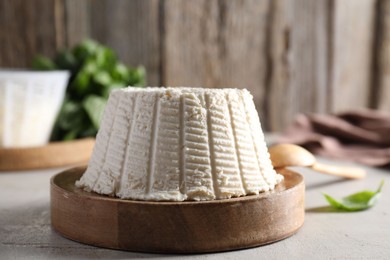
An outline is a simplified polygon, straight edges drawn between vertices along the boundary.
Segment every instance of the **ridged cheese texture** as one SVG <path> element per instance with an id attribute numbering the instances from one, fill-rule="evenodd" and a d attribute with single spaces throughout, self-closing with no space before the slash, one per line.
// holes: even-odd
<path id="1" fill-rule="evenodd" d="M 96 139 L 96 143 L 87 170 L 75 186 L 101 194 L 119 197 L 123 199 L 161 201 L 205 200 L 226 199 L 273 190 L 283 177 L 275 172 L 272 166 L 257 112 L 254 105 L 252 96 L 246 89 L 164 88 L 129 88 L 112 91 L 109 98 Z"/>

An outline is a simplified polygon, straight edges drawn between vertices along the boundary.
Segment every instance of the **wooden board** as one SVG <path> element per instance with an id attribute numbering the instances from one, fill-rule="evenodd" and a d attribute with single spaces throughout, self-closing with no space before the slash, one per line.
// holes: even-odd
<path id="1" fill-rule="evenodd" d="M 222 251 L 253 247 L 271 243 L 288 237 L 295 233 L 302 226 L 304 219 L 304 186 L 303 177 L 297 173 L 287 170 L 281 170 L 286 180 L 277 187 L 275 191 L 262 194 L 224 200 L 218 200 L 202 202 L 154 202 L 123 200 L 87 192 L 76 188 L 74 184 L 81 176 L 86 168 L 79 167 L 58 174 L 51 179 L 51 224 L 56 231 L 63 236 L 76 241 L 96 246 L 133 251 L 169 253 L 193 253 Z"/>
<path id="2" fill-rule="evenodd" d="M 93 138 L 88 138 L 66 142 L 54 142 L 45 146 L 26 148 L 6 148 L 0 149 L 0 171 L 12 171 L 60 167 L 70 165 L 82 165 L 87 163 L 91 155 L 95 141 Z"/>

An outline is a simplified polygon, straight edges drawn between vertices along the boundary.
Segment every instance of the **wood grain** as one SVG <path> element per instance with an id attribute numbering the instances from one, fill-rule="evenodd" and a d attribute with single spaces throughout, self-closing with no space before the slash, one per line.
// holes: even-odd
<path id="1" fill-rule="evenodd" d="M 54 54 L 56 50 L 65 46 L 64 29 L 64 13 L 63 2 L 59 0 L 40 0 L 34 1 L 12 0 L 4 0 L 0 2 L 0 67 L 14 67 L 18 68 L 29 67 L 35 54 L 41 54 L 50 56 Z"/>
<path id="2" fill-rule="evenodd" d="M 378 34 L 378 48 L 376 52 L 377 65 L 377 69 L 375 76 L 377 77 L 378 91 L 377 105 L 376 107 L 385 112 L 390 112 L 390 0 L 380 0 L 378 3 L 378 16 L 379 23 Z"/>
<path id="3" fill-rule="evenodd" d="M 329 37 L 329 17 L 331 11 L 327 0 L 314 1 L 308 0 L 297 0 L 293 1 L 279 0 L 273 2 L 271 12 L 273 12 L 270 33 L 271 42 L 269 51 L 271 59 L 270 61 L 272 68 L 270 72 L 269 91 L 266 97 L 268 115 L 271 130 L 278 130 L 283 129 L 287 126 L 297 113 L 310 112 L 318 112 L 323 113 L 329 111 L 329 87 L 328 80 L 329 47 L 328 43 Z"/>
<path id="4" fill-rule="evenodd" d="M 277 171 L 281 168 L 298 166 L 299 167 L 310 167 L 314 170 L 321 173 L 328 174 L 340 177 L 351 179 L 363 179 L 366 175 L 366 171 L 362 168 L 355 167 L 349 166 L 337 166 L 333 164 L 329 164 L 317 162 L 315 156 L 307 150 L 297 145 L 289 144 L 280 144 L 272 146 L 268 149 L 272 163 L 272 164 Z"/>
<path id="5" fill-rule="evenodd" d="M 277 0 L 271 2 L 270 15 L 270 23 L 268 31 L 269 44 L 268 45 L 268 67 L 269 73 L 267 83 L 268 90 L 264 100 L 264 107 L 267 114 L 268 129 L 279 130 L 291 120 L 287 107 L 289 107 L 291 103 L 291 99 L 289 93 L 290 74 L 289 69 L 289 59 L 288 55 L 290 46 L 290 31 L 289 20 L 286 15 L 288 6 L 286 0 Z"/>
<path id="6" fill-rule="evenodd" d="M 320 0 L 321 1 L 299 0 L 290 6 L 293 27 L 290 28 L 291 46 L 289 55 L 290 59 L 290 72 L 291 76 L 290 81 L 290 94 L 293 98 L 293 102 L 290 109 L 291 113 L 315 111 L 325 113 L 327 109 L 327 95 L 328 90 L 327 75 L 328 48 L 327 43 L 327 29 L 328 10 L 326 1 Z"/>
<path id="7" fill-rule="evenodd" d="M 277 241 L 290 236 L 302 226 L 304 219 L 304 185 L 302 176 L 292 171 L 281 170 L 286 180 L 273 191 L 256 195 L 230 199 L 199 202 L 155 202 L 124 200 L 99 195 L 83 191 L 75 187 L 75 181 L 79 179 L 86 167 L 72 169 L 54 176 L 51 181 L 51 223 L 56 231 L 67 238 L 84 243 L 102 247 L 135 251 L 171 253 L 192 253 L 224 251 L 257 246 Z"/>
<path id="8" fill-rule="evenodd" d="M 6 148 L 0 149 L 0 171 L 17 171 L 48 168 L 68 166 L 75 165 L 79 165 L 87 163 L 91 155 L 95 141 L 93 138 L 86 138 L 73 141 L 63 142 L 54 142 L 44 146 L 25 148 Z"/>
<path id="9" fill-rule="evenodd" d="M 77 0 L 65 0 L 66 20 L 66 38 L 67 46 L 71 47 L 77 44 L 81 41 L 87 38 L 91 37 L 91 24 L 90 20 L 92 15 L 90 11 L 91 5 L 90 7 L 91 0 L 85 0 L 81 1 Z"/>
<path id="10" fill-rule="evenodd" d="M 158 0 L 147 0 L 149 1 L 137 0 L 130 1 L 124 0 L 116 0 L 114 5 L 112 1 L 106 0 L 95 0 L 91 2 L 90 20 L 91 37 L 115 49 L 122 61 L 129 65 L 134 66 L 144 65 L 148 73 L 148 84 L 160 86 L 160 54 L 159 11 L 159 4 Z"/>
<path id="11" fill-rule="evenodd" d="M 229 87 L 248 88 L 254 96 L 255 103 L 261 112 L 262 101 L 265 89 L 265 79 L 267 70 L 266 63 L 265 34 L 267 27 L 269 1 L 209 1 L 205 0 L 199 1 L 191 1 L 169 0 L 164 2 L 164 9 L 163 57 L 162 63 L 163 85 L 178 86 L 182 85 L 212 87 Z"/>
<path id="12" fill-rule="evenodd" d="M 124 62 L 132 66 L 145 65 L 148 75 L 148 84 L 157 86 L 166 85 L 176 86 L 231 87 L 248 88 L 253 95 L 264 129 L 275 131 L 283 130 L 293 119 L 297 113 L 308 112 L 326 113 L 358 108 L 372 107 L 386 111 L 390 110 L 389 49 L 390 43 L 389 0 L 262 0 L 207 1 L 153 0 L 114 1 L 104 0 L 38 0 L 34 1 L 4 0 L 0 2 L 0 67 L 28 67 L 33 56 L 39 53 L 52 56 L 56 50 L 73 45 L 85 38 L 94 38 L 115 49 Z"/>
<path id="13" fill-rule="evenodd" d="M 332 78 L 330 82 L 332 90 L 332 111 L 337 112 L 343 111 L 349 109 L 360 108 L 369 106 L 372 58 L 373 52 L 373 39 L 375 0 L 345 0 L 343 1 L 334 1 L 333 39 L 332 44 L 332 59 L 331 70 Z"/>

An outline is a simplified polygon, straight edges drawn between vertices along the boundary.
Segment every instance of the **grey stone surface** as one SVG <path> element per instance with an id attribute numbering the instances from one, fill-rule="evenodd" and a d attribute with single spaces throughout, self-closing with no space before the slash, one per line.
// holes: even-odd
<path id="1" fill-rule="evenodd" d="M 63 169 L 58 169 L 23 172 L 0 172 L 0 259 L 141 259 L 145 258 L 158 259 L 284 259 L 390 259 L 390 170 L 370 168 L 366 167 L 369 173 L 367 179 L 350 181 L 317 173 L 307 169 L 294 169 L 304 175 L 306 184 L 306 200 L 305 204 L 306 212 L 305 223 L 298 233 L 287 239 L 265 246 L 250 249 L 211 254 L 183 255 L 165 255 L 137 253 L 104 249 L 86 245 L 71 241 L 62 237 L 52 230 L 50 225 L 49 194 L 49 181 L 52 176 Z M 326 207 L 327 203 L 320 192 L 324 192 L 339 197 L 365 189 L 376 189 L 381 179 L 385 180 L 382 196 L 378 204 L 370 210 L 353 213 L 341 213 L 329 211 Z M 321 160 L 325 162 L 338 163 L 334 161 Z"/>

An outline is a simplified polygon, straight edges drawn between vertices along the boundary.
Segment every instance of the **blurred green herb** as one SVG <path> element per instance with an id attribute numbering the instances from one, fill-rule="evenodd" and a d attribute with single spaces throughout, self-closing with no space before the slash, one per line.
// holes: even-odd
<path id="1" fill-rule="evenodd" d="M 339 201 L 330 196 L 326 194 L 323 194 L 328 202 L 329 202 L 331 206 L 339 210 L 348 211 L 358 211 L 365 210 L 375 205 L 379 199 L 381 194 L 381 190 L 384 184 L 384 181 L 381 181 L 380 185 L 376 191 L 369 191 L 367 190 L 356 193 L 343 198 Z"/>
<path id="2" fill-rule="evenodd" d="M 145 78 L 146 74 L 143 67 L 131 68 L 118 61 L 117 57 L 113 50 L 92 40 L 86 40 L 70 49 L 66 49 L 61 51 L 52 59 L 39 55 L 34 58 L 32 64 L 32 68 L 36 70 L 69 70 L 71 74 L 63 104 L 52 133 L 52 140 L 69 140 L 91 136 L 95 136 L 99 127 L 99 122 L 110 92 L 113 88 L 120 88 L 129 86 L 141 87 L 145 85 Z"/>

